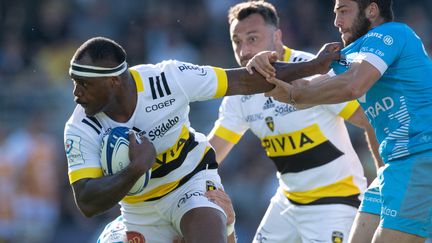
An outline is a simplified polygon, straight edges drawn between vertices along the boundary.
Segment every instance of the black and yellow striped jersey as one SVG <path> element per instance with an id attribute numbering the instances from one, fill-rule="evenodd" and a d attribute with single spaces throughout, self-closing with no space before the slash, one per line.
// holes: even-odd
<path id="1" fill-rule="evenodd" d="M 215 135 L 232 143 L 237 143 L 246 130 L 250 129 L 255 135 L 261 139 L 262 146 L 275 164 L 278 172 L 279 183 L 281 188 L 292 202 L 300 204 L 312 204 L 343 203 L 355 206 L 359 205 L 359 198 L 366 187 L 366 183 L 360 161 L 352 146 L 344 121 L 350 117 L 360 105 L 355 101 L 331 105 L 322 105 L 302 110 L 298 110 L 291 105 L 279 102 L 270 97 L 266 97 L 262 94 L 225 97 L 220 108 L 219 117 L 212 131 Z M 314 55 L 308 53 L 285 48 L 285 61 L 296 62 L 310 60 Z"/>
<path id="2" fill-rule="evenodd" d="M 128 127 L 145 136 L 154 144 L 157 154 L 157 158 L 152 168 L 152 175 L 149 183 L 141 194 L 133 196 L 127 196 L 122 200 L 121 204 L 131 204 L 161 198 L 182 184 L 202 167 L 209 164 L 207 160 L 215 162 L 214 153 L 205 136 L 191 128 L 188 116 L 190 102 L 220 97 L 226 93 L 227 87 L 227 79 L 225 71 L 219 68 L 208 66 L 199 66 L 173 60 L 168 60 L 155 65 L 143 65 L 135 66 L 129 69 L 136 83 L 138 94 L 137 106 L 130 120 L 124 123 L 115 122 L 102 112 L 87 118 L 82 107 L 78 104 L 65 126 L 64 137 L 68 166 L 69 180 L 71 184 L 83 178 L 95 178 L 103 176 L 100 161 L 100 154 L 102 139 L 104 135 L 110 128 L 120 126 Z"/>

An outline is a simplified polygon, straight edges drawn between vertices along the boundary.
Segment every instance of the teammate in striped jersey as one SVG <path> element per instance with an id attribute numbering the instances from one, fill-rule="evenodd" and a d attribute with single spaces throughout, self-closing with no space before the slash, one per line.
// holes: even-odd
<path id="1" fill-rule="evenodd" d="M 282 103 L 261 94 L 225 97 L 220 108 L 220 114 L 210 135 L 209 139 L 217 154 L 219 164 L 249 128 L 261 141 L 263 147 L 276 166 L 279 186 L 256 232 L 253 242 L 346 242 L 358 207 L 366 186 L 366 182 L 360 161 L 351 144 L 344 120 L 349 122 L 366 130 L 377 153 L 377 146 L 374 133 L 357 101 L 348 102 L 334 105 L 318 106 L 300 111 L 288 104 Z M 275 51 L 279 60 L 292 63 L 306 61 L 314 58 L 312 54 L 291 49 L 282 44 L 282 34 L 279 26 L 277 12 L 272 4 L 261 1 L 239 3 L 229 10 L 230 35 L 236 59 L 242 67 L 258 52 L 267 50 Z"/>
<path id="2" fill-rule="evenodd" d="M 334 8 L 335 16 L 334 24 L 338 28 L 345 47 L 341 51 L 341 60 L 332 64 L 335 76 L 322 82 L 317 82 L 309 86 L 297 87 L 273 79 L 269 80 L 279 86 L 268 93 L 282 101 L 307 105 L 339 102 L 355 98 L 359 101 L 375 131 L 380 145 L 380 154 L 386 164 L 379 172 L 378 186 L 370 188 L 368 192 L 370 197 L 362 202 L 363 206 L 351 237 L 353 242 L 380 242 L 423 243 L 425 238 L 432 237 L 432 166 L 432 117 L 430 113 L 432 109 L 432 84 L 429 79 L 432 75 L 432 62 L 419 36 L 407 24 L 393 22 L 392 0 L 336 0 Z M 272 65 L 264 65 L 260 70 L 271 69 Z M 255 64 L 264 64 L 265 56 L 262 60 L 256 60 Z M 380 211 L 380 218 L 374 215 Z M 374 207 L 371 202 L 378 205 Z M 273 75 L 266 72 L 265 75 Z"/>
<path id="3" fill-rule="evenodd" d="M 249 75 L 245 69 L 224 69 L 208 66 L 199 66 L 174 60 L 164 61 L 160 63 L 128 67 L 125 50 L 118 44 L 108 38 L 96 37 L 90 39 L 81 45 L 72 58 L 69 72 L 74 83 L 73 92 L 77 106 L 65 126 L 64 138 L 67 158 L 69 179 L 73 189 L 76 204 L 84 215 L 89 217 L 99 214 L 120 203 L 123 220 L 128 237 L 155 242 L 171 242 L 176 236 L 183 236 L 186 242 L 227 242 L 226 216 L 222 208 L 204 196 L 208 184 L 213 184 L 217 188 L 222 188 L 214 152 L 205 136 L 191 128 L 188 116 L 190 102 L 211 99 L 226 95 L 249 94 L 270 90 L 272 86 L 259 74 Z M 111 127 L 123 126 L 131 128 L 129 152 L 131 163 L 123 171 L 111 176 L 102 176 L 100 161 L 101 140 Z M 283 79 L 292 80 L 314 74 L 327 72 L 331 61 L 339 57 L 336 45 L 329 44 L 319 56 L 310 62 L 294 64 L 277 64 Z M 152 168 L 151 180 L 141 194 L 130 196 L 126 195 L 139 177 L 150 168 Z M 138 144 L 133 133 L 137 134 L 144 142 Z"/>

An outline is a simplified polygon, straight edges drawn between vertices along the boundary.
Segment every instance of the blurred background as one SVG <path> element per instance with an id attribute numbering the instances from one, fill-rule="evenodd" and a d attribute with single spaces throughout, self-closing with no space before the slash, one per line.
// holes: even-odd
<path id="1" fill-rule="evenodd" d="M 168 59 L 176 59 L 193 63 L 225 67 L 237 67 L 232 51 L 226 14 L 229 7 L 241 1 L 227 0 L 158 0 L 136 1 L 122 0 L 0 0 L 0 197 L 0 242 L 94 242 L 106 223 L 113 219 L 120 213 L 117 207 L 102 215 L 89 219 L 81 215 L 75 205 L 67 178 L 67 165 L 63 145 L 63 132 L 64 124 L 73 110 L 72 83 L 68 76 L 69 61 L 77 47 L 84 41 L 93 36 L 106 36 L 118 41 L 127 51 L 129 64 L 153 63 Z M 248 132 L 224 162 L 220 170 L 225 189 L 232 198 L 237 215 L 236 229 L 240 243 L 251 241 L 255 231 L 277 186 L 274 164 L 267 159 L 258 139 Z M 316 53 L 324 42 L 339 41 L 339 35 L 333 24 L 333 1 L 309 0 L 276 0 L 271 2 L 277 7 L 280 16 L 284 42 L 292 48 Z M 432 0 L 394 0 L 396 20 L 408 23 L 423 40 L 428 52 L 432 54 Z M 221 99 L 191 104 L 191 126 L 206 134 L 212 129 Z M 362 131 L 349 127 L 353 143 L 364 165 L 365 173 L 369 180 L 376 176 Z"/>

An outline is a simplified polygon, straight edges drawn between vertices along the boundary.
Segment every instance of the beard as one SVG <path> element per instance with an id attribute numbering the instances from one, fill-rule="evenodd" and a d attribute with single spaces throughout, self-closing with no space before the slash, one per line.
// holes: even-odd
<path id="1" fill-rule="evenodd" d="M 368 32 L 371 26 L 371 24 L 370 20 L 366 18 L 364 11 L 359 11 L 359 13 L 353 23 L 353 25 L 350 30 L 351 34 L 351 36 L 345 40 L 344 41 L 344 46 L 346 46 L 353 42 Z"/>

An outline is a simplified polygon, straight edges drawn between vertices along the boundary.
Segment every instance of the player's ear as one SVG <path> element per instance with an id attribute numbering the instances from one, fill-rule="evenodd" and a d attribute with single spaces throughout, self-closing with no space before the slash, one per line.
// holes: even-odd
<path id="1" fill-rule="evenodd" d="M 274 32 L 273 39 L 274 37 L 274 42 L 277 43 L 279 42 L 282 43 L 282 31 L 279 29 L 278 29 Z"/>
<path id="2" fill-rule="evenodd" d="M 378 15 L 379 17 L 379 9 L 378 5 L 374 2 L 373 2 L 367 6 L 365 10 L 365 14 L 368 19 L 373 19 L 377 17 Z"/>

